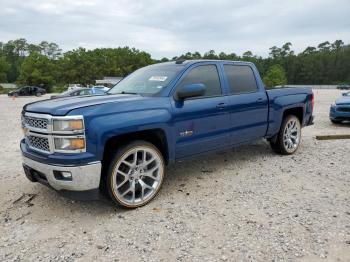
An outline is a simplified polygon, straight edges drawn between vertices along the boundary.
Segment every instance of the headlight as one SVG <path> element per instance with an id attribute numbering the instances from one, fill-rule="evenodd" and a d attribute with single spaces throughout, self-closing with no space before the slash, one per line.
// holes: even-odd
<path id="1" fill-rule="evenodd" d="M 55 137 L 54 140 L 55 150 L 72 151 L 81 151 L 85 150 L 85 139 L 82 137 L 67 138 L 61 137 L 59 138 Z"/>
<path id="2" fill-rule="evenodd" d="M 335 107 L 336 105 L 336 103 L 334 101 L 331 105 L 331 107 Z"/>
<path id="3" fill-rule="evenodd" d="M 83 119 L 72 119 L 62 120 L 54 119 L 53 122 L 53 131 L 81 131 L 85 128 L 84 127 Z"/>

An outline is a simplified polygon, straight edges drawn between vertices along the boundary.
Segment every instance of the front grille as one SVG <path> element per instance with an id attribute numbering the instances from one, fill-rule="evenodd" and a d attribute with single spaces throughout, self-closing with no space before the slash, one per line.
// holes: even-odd
<path id="1" fill-rule="evenodd" d="M 344 112 L 350 112 L 350 107 L 341 107 L 337 108 L 337 111 Z"/>
<path id="2" fill-rule="evenodd" d="M 43 151 L 50 152 L 50 149 L 49 142 L 48 138 L 44 137 L 40 137 L 31 135 L 28 135 L 27 138 L 28 143 L 30 147 Z"/>
<path id="3" fill-rule="evenodd" d="M 44 129 L 46 130 L 48 126 L 48 119 L 42 118 L 33 117 L 29 116 L 25 116 L 24 118 L 24 122 L 27 126 L 39 129 Z"/>

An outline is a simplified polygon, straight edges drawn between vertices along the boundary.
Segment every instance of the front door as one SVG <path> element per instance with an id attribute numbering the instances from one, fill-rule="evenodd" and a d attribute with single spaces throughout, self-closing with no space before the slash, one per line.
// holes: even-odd
<path id="1" fill-rule="evenodd" d="M 175 150 L 176 158 L 181 158 L 204 152 L 209 151 L 227 146 L 229 142 L 229 121 L 230 117 L 227 106 L 228 104 L 227 97 L 223 96 L 222 88 L 216 64 L 206 64 L 189 68 L 175 89 L 178 89 L 189 84 L 204 84 L 206 88 L 205 94 L 201 97 L 197 97 L 180 101 L 173 100 L 173 115 L 175 144 L 176 146 Z"/>

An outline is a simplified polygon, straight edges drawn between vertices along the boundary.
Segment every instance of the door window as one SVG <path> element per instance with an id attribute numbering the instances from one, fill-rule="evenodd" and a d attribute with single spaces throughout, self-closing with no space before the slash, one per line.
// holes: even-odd
<path id="1" fill-rule="evenodd" d="M 178 86 L 178 88 L 181 88 L 187 85 L 192 84 L 204 84 L 206 88 L 204 96 L 207 97 L 213 96 L 217 96 L 221 95 L 221 87 L 217 69 L 215 65 L 203 65 L 194 68 L 190 70 L 187 74 L 182 80 Z"/>
<path id="2" fill-rule="evenodd" d="M 230 91 L 233 94 L 248 93 L 256 92 L 259 90 L 258 89 L 254 74 L 250 66 L 238 65 L 224 65 L 224 70 L 227 77 L 229 83 Z"/>

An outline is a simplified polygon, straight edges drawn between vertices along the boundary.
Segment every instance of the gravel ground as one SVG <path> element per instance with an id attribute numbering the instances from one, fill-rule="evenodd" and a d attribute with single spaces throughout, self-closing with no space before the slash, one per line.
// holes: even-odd
<path id="1" fill-rule="evenodd" d="M 251 145 L 181 163 L 168 167 L 168 174 L 159 196 L 145 207 L 129 211 L 116 207 L 109 201 L 79 202 L 66 199 L 44 186 L 29 182 L 24 176 L 21 166 L 19 141 L 22 136 L 19 115 L 23 105 L 39 98 L 18 98 L 13 100 L 1 94 L 0 99 L 0 199 L 0 261 L 178 261 L 350 261 L 350 140 L 316 141 L 315 134 L 350 134 L 350 125 L 332 125 L 328 118 L 329 105 L 341 94 L 336 90 L 316 90 L 315 108 L 316 124 L 303 130 L 303 140 L 299 151 L 293 156 L 280 156 L 273 153 L 266 142 L 262 141 Z"/>

